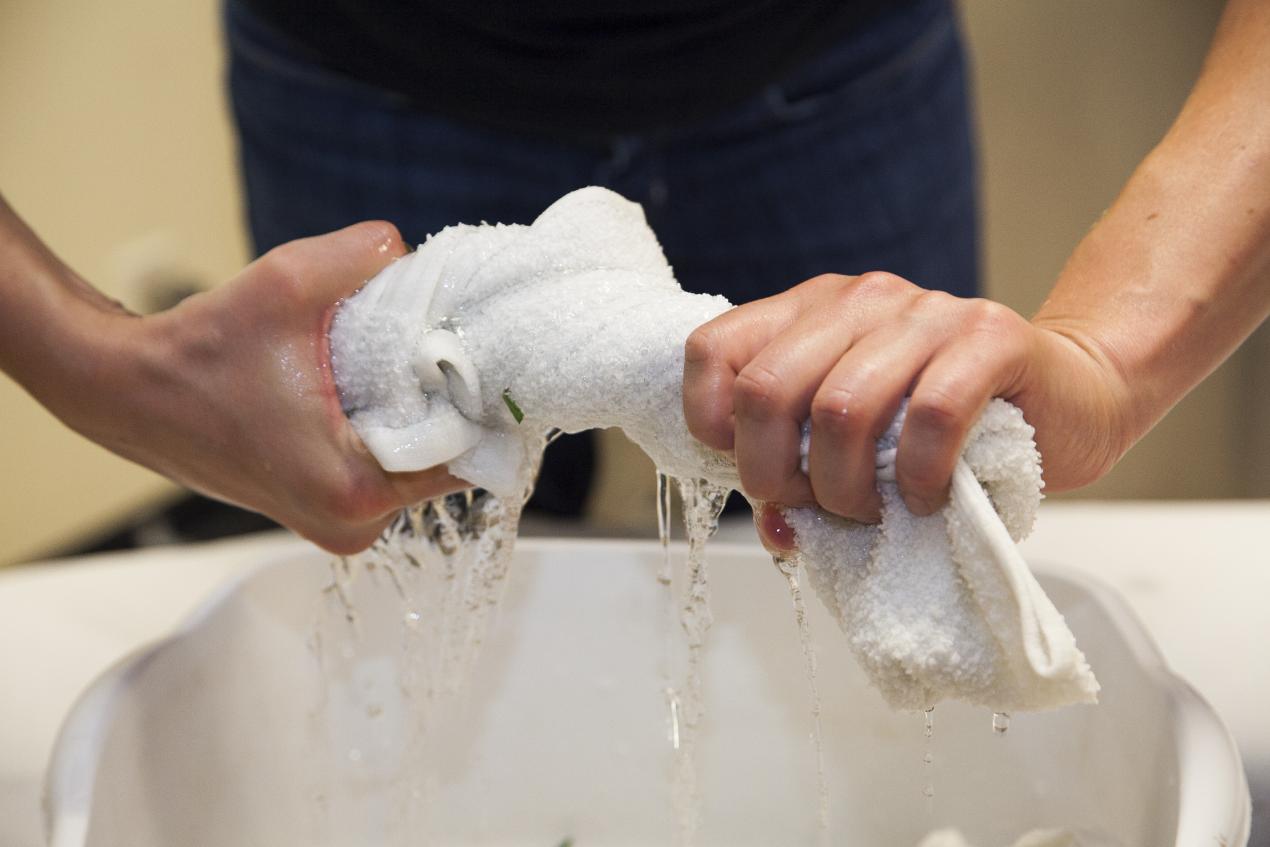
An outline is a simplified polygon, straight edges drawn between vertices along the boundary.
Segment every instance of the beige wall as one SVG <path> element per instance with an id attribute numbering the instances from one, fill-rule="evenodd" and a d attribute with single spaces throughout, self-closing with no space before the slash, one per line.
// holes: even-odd
<path id="1" fill-rule="evenodd" d="M 982 142 L 987 282 L 990 295 L 1027 314 L 1037 309 L 1071 248 L 1111 202 L 1135 165 L 1166 131 L 1197 74 L 1222 4 L 1216 0 L 1077 0 L 1003 3 L 998 0 L 965 0 L 963 8 L 974 59 Z M 1192 393 L 1102 481 L 1068 497 L 1223 497 L 1270 494 L 1270 469 L 1263 454 L 1270 452 L 1270 387 L 1261 375 L 1270 361 L 1270 341 L 1264 333 Z"/>
<path id="2" fill-rule="evenodd" d="M 1166 131 L 1197 74 L 1222 5 L 1218 0 L 1046 0 L 962 0 L 961 7 L 970 48 L 980 133 L 984 213 L 984 258 L 988 294 L 1027 315 L 1039 306 L 1073 246 L 1107 208 L 1136 164 Z M 1246 348 L 1192 393 L 1103 480 L 1080 491 L 1057 496 L 1088 498 L 1194 498 L 1270 496 L 1270 330 L 1263 329 Z M 622 460 L 606 464 L 597 511 L 606 522 L 645 533 L 652 515 L 651 467 L 643 464 L 635 475 L 624 471 L 641 457 L 637 450 L 620 446 Z"/>
<path id="3" fill-rule="evenodd" d="M 245 259 L 230 138 L 220 87 L 221 60 L 215 0 L 108 2 L 104 0 L 8 0 L 0 12 L 0 191 L 73 266 L 114 296 L 142 307 L 148 280 L 177 277 L 211 283 L 229 276 Z M 1167 127 L 1197 70 L 1219 6 L 1216 0 L 1068 0 L 1063 2 L 968 0 L 962 3 L 973 48 L 983 141 L 988 283 L 992 295 L 1025 313 L 1037 306 L 1073 244 L 1110 202 L 1135 163 Z M 112 457 L 64 430 L 9 381 L 0 380 L 0 562 L 34 555 L 170 493 L 166 482 Z M 1085 496 L 1194 497 L 1270 494 L 1270 399 L 1265 373 L 1270 343 L 1263 339 L 1198 390 L 1110 476 Z M 607 525 L 647 528 L 651 519 L 651 469 L 623 455 L 607 462 L 597 514 Z"/>
<path id="4" fill-rule="evenodd" d="M 156 276 L 215 281 L 241 267 L 245 253 L 238 217 L 230 138 L 218 84 L 221 66 L 214 0 L 128 0 L 8 0 L 0 5 L 0 191 L 56 251 L 83 275 L 130 306 L 144 306 L 143 281 Z M 5 378 L 0 379 L 0 562 L 23 558 L 97 529 L 172 490 L 169 484 L 70 433 Z"/>

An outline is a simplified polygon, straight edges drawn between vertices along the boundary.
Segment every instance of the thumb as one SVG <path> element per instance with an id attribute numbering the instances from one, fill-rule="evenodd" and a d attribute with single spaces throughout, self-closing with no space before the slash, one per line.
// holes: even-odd
<path id="1" fill-rule="evenodd" d="M 387 480 L 400 504 L 404 507 L 447 494 L 474 487 L 471 484 L 450 474 L 444 465 L 424 470 L 412 472 L 385 472 Z"/>
<path id="2" fill-rule="evenodd" d="M 409 252 L 397 228 L 387 221 L 369 221 L 356 224 L 327 234 L 296 240 L 278 248 L 294 276 L 303 281 L 305 293 L 319 302 L 332 303 L 353 294 L 390 263 Z"/>

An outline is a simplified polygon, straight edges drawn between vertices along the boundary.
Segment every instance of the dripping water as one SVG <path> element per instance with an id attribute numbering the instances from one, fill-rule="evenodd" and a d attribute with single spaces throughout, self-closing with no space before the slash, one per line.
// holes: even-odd
<path id="1" fill-rule="evenodd" d="M 659 609 L 660 632 L 664 633 L 661 664 L 661 682 L 667 710 L 667 737 L 673 750 L 679 750 L 681 741 L 679 722 L 680 718 L 679 696 L 672 679 L 672 668 L 675 652 L 675 598 L 673 588 L 673 573 L 670 547 L 672 494 L 670 477 L 658 470 L 656 477 L 658 531 L 662 555 L 657 575 L 661 598 Z"/>
<path id="2" fill-rule="evenodd" d="M 325 593 L 329 600 L 314 627 L 314 644 L 343 644 L 342 651 L 322 650 L 318 660 L 326 688 L 354 701 L 361 695 L 348 684 L 360 629 L 389 625 L 401 633 L 396 683 L 406 704 L 407 724 L 402 774 L 393 783 L 394 827 L 386 844 L 417 845 L 430 841 L 431 804 L 438 794 L 431 747 L 450 718 L 459 719 L 471 673 L 490 629 L 507 581 L 522 506 L 529 495 L 544 448 L 555 432 L 525 436 L 527 461 L 519 472 L 519 495 L 501 499 L 487 492 L 468 491 L 438 498 L 405 510 L 368 552 L 332 562 L 332 580 Z M 342 730 L 338 724 L 314 723 L 315 748 L 345 750 L 343 755 L 325 765 L 333 778 L 355 782 L 364 776 L 365 749 L 336 743 Z M 401 614 L 390 622 L 358 619 L 355 606 L 364 581 L 383 586 L 401 601 Z M 327 804 L 334 806 L 346 791 L 323 781 L 316 786 Z M 368 719 L 380 719 L 377 703 L 359 704 Z"/>
<path id="3" fill-rule="evenodd" d="M 995 735 L 1004 735 L 1010 729 L 1011 718 L 1010 714 L 1005 712 L 994 712 L 992 718 L 992 730 Z"/>
<path id="4" fill-rule="evenodd" d="M 705 545 L 718 529 L 718 520 L 731 489 L 702 480 L 678 479 L 688 543 L 684 591 L 680 607 L 679 622 L 685 637 L 686 655 L 685 678 L 675 702 L 679 743 L 675 753 L 674 797 L 678 820 L 678 842 L 681 847 L 692 847 L 699 822 L 699 801 L 695 757 L 695 749 L 704 708 L 703 702 L 702 655 L 712 619 Z"/>
<path id="5" fill-rule="evenodd" d="M 787 581 L 804 659 L 808 683 L 812 729 L 811 735 L 815 756 L 817 779 L 818 817 L 818 840 L 823 845 L 828 843 L 829 821 L 829 795 L 824 765 L 821 702 L 818 688 L 817 659 L 800 583 L 801 559 L 797 554 L 773 554 L 773 563 Z"/>
<path id="6" fill-rule="evenodd" d="M 928 815 L 933 814 L 933 799 L 935 795 L 935 790 L 932 771 L 934 762 L 933 747 L 934 721 L 934 707 L 931 706 L 924 710 L 924 732 L 925 746 L 923 758 L 923 768 L 925 776 L 922 792 L 927 801 L 926 806 Z"/>
<path id="7" fill-rule="evenodd" d="M 658 581 L 664 585 L 670 585 L 672 576 L 671 560 L 669 544 L 671 531 L 670 524 L 670 518 L 672 499 L 670 477 L 658 471 L 656 475 L 657 487 L 657 515 L 659 538 L 662 554 L 662 560 L 661 567 L 658 573 Z"/>

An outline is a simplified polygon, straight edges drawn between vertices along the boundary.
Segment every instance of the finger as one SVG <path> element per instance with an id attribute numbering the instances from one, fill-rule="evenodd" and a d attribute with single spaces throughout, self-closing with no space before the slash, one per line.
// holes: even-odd
<path id="1" fill-rule="evenodd" d="M 809 505 L 809 482 L 801 470 L 800 444 L 802 425 L 807 418 L 813 395 L 855 340 L 854 326 L 868 318 L 847 298 L 828 301 L 821 308 L 809 309 L 761 349 L 736 377 L 733 423 L 737 464 L 746 491 L 757 498 L 789 505 Z"/>
<path id="2" fill-rule="evenodd" d="M 450 474 L 444 466 L 414 472 L 385 474 L 400 506 L 405 507 L 448 494 L 474 487 L 472 484 Z"/>
<path id="3" fill-rule="evenodd" d="M 382 534 L 395 517 L 395 514 L 355 527 L 343 526 L 322 526 L 311 529 L 299 528 L 299 533 L 305 538 L 328 552 L 342 556 L 355 555 L 370 547 Z"/>
<path id="4" fill-rule="evenodd" d="M 280 293 L 300 303 L 331 304 L 352 294 L 393 261 L 406 254 L 408 250 L 395 226 L 385 221 L 367 221 L 331 233 L 289 242 L 270 251 L 259 261 L 273 271 L 278 280 Z"/>
<path id="5" fill-rule="evenodd" d="M 952 343 L 936 355 L 921 375 L 913 389 L 899 443 L 896 464 L 896 477 L 908 509 L 917 516 L 931 514 L 946 504 L 952 474 L 970 430 L 991 398 L 1001 392 L 1010 382 L 1018 361 L 1009 350 L 982 337 L 966 336 Z"/>
<path id="6" fill-rule="evenodd" d="M 754 512 L 754 519 L 759 538 L 764 547 L 774 555 L 783 555 L 793 552 L 796 548 L 796 541 L 794 531 L 785 520 L 782 510 L 776 505 L 762 502 Z"/>
<path id="7" fill-rule="evenodd" d="M 800 468 L 799 451 L 801 424 L 788 410 L 788 405 L 784 398 L 785 384 L 781 376 L 772 371 L 750 364 L 737 377 L 734 390 L 735 421 L 734 426 L 734 448 L 737 467 L 743 491 L 755 499 L 776 501 L 787 505 L 812 505 L 814 500 L 810 484 Z"/>
<path id="8" fill-rule="evenodd" d="M 863 338 L 839 361 L 824 380 L 811 403 L 811 435 L 808 462 L 811 485 L 817 502 L 827 511 L 872 524 L 880 519 L 881 502 L 875 479 L 877 441 L 890 425 L 902 400 L 938 347 L 940 337 L 926 321 L 890 325 Z"/>
<path id="9" fill-rule="evenodd" d="M 329 286 L 329 293 L 344 296 L 351 293 L 394 261 L 409 252 L 397 228 L 387 221 L 367 221 L 350 226 L 315 239 L 321 245 L 313 257 L 324 265 L 318 281 Z"/>
<path id="10" fill-rule="evenodd" d="M 685 345 L 683 396 L 685 420 L 691 434 L 707 445 L 720 450 L 731 450 L 734 445 L 733 419 L 734 415 L 733 387 L 737 374 L 770 340 L 796 320 L 800 309 L 796 300 L 779 295 L 737 307 L 700 326 L 689 335 Z"/>
<path id="11" fill-rule="evenodd" d="M 351 555 L 369 547 L 397 517 L 402 509 L 433 498 L 472 487 L 470 483 L 453 476 L 442 466 L 418 472 L 402 473 L 383 473 L 386 492 L 382 492 L 373 498 L 379 505 L 373 509 L 374 517 L 354 520 L 331 520 L 313 527 L 300 527 L 299 531 L 307 538 L 327 550 L 342 555 Z"/>

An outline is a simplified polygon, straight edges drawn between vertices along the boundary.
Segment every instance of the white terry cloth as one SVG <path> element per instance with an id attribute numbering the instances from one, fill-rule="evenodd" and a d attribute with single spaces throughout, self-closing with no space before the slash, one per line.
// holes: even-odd
<path id="1" fill-rule="evenodd" d="M 999 399 L 992 401 L 972 429 L 954 474 L 949 504 L 932 516 L 917 517 L 907 510 L 895 481 L 894 458 L 904 417 L 903 407 L 878 443 L 877 475 L 883 504 L 881 525 L 871 527 L 815 509 L 784 509 L 785 520 L 793 529 L 817 594 L 836 616 L 856 655 L 888 702 L 896 708 L 925 709 L 950 696 L 1003 712 L 1030 710 L 1095 701 L 1098 685 L 1063 618 L 1035 580 L 1014 544 L 1030 532 L 1041 493 L 1040 461 L 1032 439 L 1033 431 L 1017 408 Z"/>
<path id="2" fill-rule="evenodd" d="M 330 333 L 333 365 L 344 408 L 360 436 L 384 468 L 397 472 L 447 464 L 453 474 L 504 497 L 514 494 L 526 436 L 555 426 L 568 432 L 619 425 L 668 475 L 718 477 L 737 487 L 732 461 L 690 438 L 684 425 L 681 396 L 684 340 L 693 329 L 731 307 L 726 298 L 682 292 L 639 206 L 603 188 L 585 188 L 564 196 L 528 226 L 450 226 L 428 239 L 418 250 L 387 267 L 339 309 Z M 517 425 L 504 393 L 525 416 Z"/>
<path id="3" fill-rule="evenodd" d="M 599 187 L 568 193 L 529 226 L 452 226 L 433 236 L 414 253 L 391 264 L 341 307 L 331 328 L 332 361 L 343 404 L 357 432 L 386 470 L 409 472 L 445 463 L 453 474 L 502 496 L 514 495 L 530 438 L 553 426 L 568 431 L 618 426 L 667 474 L 740 487 L 732 457 L 696 442 L 687 431 L 682 409 L 683 345 L 691 330 L 731 307 L 724 298 L 682 292 L 639 206 Z M 892 705 L 922 709 L 952 696 L 1005 712 L 1093 701 L 1097 686 L 1065 623 L 1015 552 L 1012 542 L 1030 529 L 1040 490 L 1039 464 L 1028 427 L 1014 407 L 995 400 L 971 436 L 954 482 L 953 502 L 935 517 L 917 518 L 908 513 L 891 482 L 882 482 L 884 507 L 881 527 L 864 526 L 817 510 L 786 510 L 817 592 L 837 616 L 863 665 Z M 883 481 L 892 465 L 899 420 L 879 446 Z M 978 481 L 988 486 L 998 517 Z"/>

